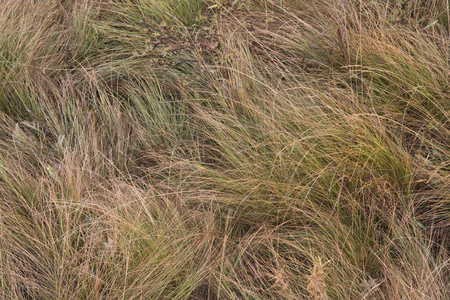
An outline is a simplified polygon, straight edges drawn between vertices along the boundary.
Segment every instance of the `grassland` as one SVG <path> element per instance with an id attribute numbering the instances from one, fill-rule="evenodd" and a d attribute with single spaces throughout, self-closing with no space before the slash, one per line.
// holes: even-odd
<path id="1" fill-rule="evenodd" d="M 2 0 L 0 10 L 0 298 L 11 299 L 450 299 L 450 9 L 448 0 L 358 0 L 248 0 L 234 1 L 212 0 Z"/>

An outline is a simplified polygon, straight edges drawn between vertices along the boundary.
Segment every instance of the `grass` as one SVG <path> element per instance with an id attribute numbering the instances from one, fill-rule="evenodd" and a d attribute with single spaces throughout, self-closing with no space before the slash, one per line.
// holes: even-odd
<path id="1" fill-rule="evenodd" d="M 189 0 L 165 1 L 6 1 L 0 8 L 0 294 L 3 299 L 449 299 L 450 191 L 449 60 L 450 12 L 448 0 L 378 1 L 193 1 Z"/>

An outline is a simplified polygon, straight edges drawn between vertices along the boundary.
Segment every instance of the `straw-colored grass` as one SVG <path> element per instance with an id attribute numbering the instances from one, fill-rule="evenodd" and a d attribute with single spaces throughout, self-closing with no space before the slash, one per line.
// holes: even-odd
<path id="1" fill-rule="evenodd" d="M 0 298 L 9 299 L 450 299 L 450 221 L 450 12 L 448 0 L 305 1 L 273 0 L 224 1 L 220 0 L 57 1 L 3 0 L 0 11 Z"/>

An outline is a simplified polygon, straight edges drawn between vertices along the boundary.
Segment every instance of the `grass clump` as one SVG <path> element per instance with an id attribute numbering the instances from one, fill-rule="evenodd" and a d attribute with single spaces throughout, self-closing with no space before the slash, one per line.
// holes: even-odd
<path id="1" fill-rule="evenodd" d="M 0 9 L 0 221 L 0 294 L 4 299 L 449 299 L 450 208 L 449 43 L 449 9 L 446 1 L 217 1 L 7 1 Z"/>

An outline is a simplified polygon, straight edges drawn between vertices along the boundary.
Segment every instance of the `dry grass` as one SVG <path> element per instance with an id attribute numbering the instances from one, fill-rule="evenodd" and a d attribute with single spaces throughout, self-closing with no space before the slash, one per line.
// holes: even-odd
<path id="1" fill-rule="evenodd" d="M 0 8 L 0 296 L 7 299 L 450 299 L 449 279 L 450 189 L 450 51 L 450 14 L 448 0 L 306 1 L 181 1 L 20 1 L 4 0 Z"/>

